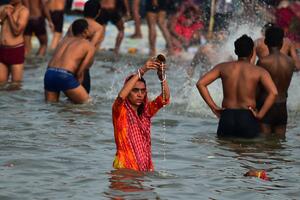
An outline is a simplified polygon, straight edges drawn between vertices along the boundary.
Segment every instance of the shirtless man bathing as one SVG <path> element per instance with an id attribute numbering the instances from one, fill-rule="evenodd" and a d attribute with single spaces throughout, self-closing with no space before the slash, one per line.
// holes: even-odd
<path id="1" fill-rule="evenodd" d="M 5 84 L 9 80 L 9 76 L 11 73 L 11 79 L 13 83 L 18 83 L 22 81 L 23 75 L 24 63 L 25 57 L 25 53 L 23 33 L 27 24 L 29 17 L 29 10 L 23 5 L 21 0 L 10 0 L 9 4 L 0 7 L 0 24 L 1 28 L 0 37 L 0 84 Z"/>
<path id="2" fill-rule="evenodd" d="M 88 94 L 84 88 L 81 84 L 83 80 L 84 76 L 84 71 L 92 65 L 94 57 L 95 51 L 95 47 L 88 40 L 91 36 L 88 30 L 88 22 L 84 19 L 78 19 L 72 23 L 72 28 L 73 36 L 65 37 L 59 44 L 53 55 L 53 56 L 49 63 L 44 79 L 45 97 L 46 101 L 53 102 L 58 102 L 59 100 L 60 91 L 63 91 L 66 96 L 74 103 L 78 104 L 87 102 L 90 98 Z"/>
<path id="3" fill-rule="evenodd" d="M 220 118 L 217 133 L 219 137 L 230 136 L 252 138 L 258 136 L 260 132 L 259 127 L 259 120 L 263 117 L 273 104 L 277 95 L 277 90 L 275 85 L 271 78 L 270 74 L 264 69 L 251 64 L 250 61 L 253 54 L 254 41 L 249 37 L 244 35 L 235 41 L 235 52 L 238 57 L 238 60 L 229 62 L 222 63 L 217 65 L 210 71 L 200 78 L 197 83 L 197 87 L 202 97 L 217 117 Z M 223 97 L 222 108 L 216 105 L 211 96 L 207 87 L 210 83 L 221 77 L 223 88 Z M 260 110 L 256 111 L 256 90 L 259 84 L 263 86 L 266 92 L 266 97 Z"/>

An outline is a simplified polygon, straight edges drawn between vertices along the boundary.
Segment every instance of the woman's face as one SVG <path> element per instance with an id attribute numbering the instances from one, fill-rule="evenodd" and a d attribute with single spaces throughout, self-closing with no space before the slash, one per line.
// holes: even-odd
<path id="1" fill-rule="evenodd" d="M 128 99 L 130 103 L 132 106 L 137 108 L 138 107 L 143 103 L 146 96 L 147 92 L 145 84 L 141 81 L 137 81 L 135 85 L 131 91 L 128 96 Z"/>

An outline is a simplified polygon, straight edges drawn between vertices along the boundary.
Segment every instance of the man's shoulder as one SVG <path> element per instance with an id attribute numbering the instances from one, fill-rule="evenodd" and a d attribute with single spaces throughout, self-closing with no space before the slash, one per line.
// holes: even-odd
<path id="1" fill-rule="evenodd" d="M 255 46 L 263 45 L 264 43 L 264 37 L 263 37 L 256 39 L 254 42 Z"/>
<path id="2" fill-rule="evenodd" d="M 29 16 L 29 12 L 30 12 L 28 8 L 26 6 L 22 5 L 19 11 L 19 13 L 26 14 L 28 14 Z"/>
<path id="3" fill-rule="evenodd" d="M 93 32 L 103 29 L 103 26 L 98 23 L 98 22 L 93 19 L 87 18 L 88 23 L 91 28 Z"/>

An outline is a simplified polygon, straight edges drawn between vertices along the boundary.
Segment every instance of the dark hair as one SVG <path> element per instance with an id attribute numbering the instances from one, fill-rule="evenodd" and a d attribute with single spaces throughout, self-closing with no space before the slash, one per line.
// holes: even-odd
<path id="1" fill-rule="evenodd" d="M 267 29 L 265 33 L 265 43 L 267 46 L 274 47 L 281 47 L 283 41 L 284 33 L 284 32 L 282 28 L 276 26 L 272 26 Z"/>
<path id="2" fill-rule="evenodd" d="M 83 13 L 84 17 L 88 17 L 95 18 L 99 12 L 99 11 L 101 7 L 99 1 L 100 0 L 88 0 L 84 5 L 84 9 Z"/>
<path id="3" fill-rule="evenodd" d="M 75 20 L 72 24 L 72 32 L 74 36 L 76 36 L 82 34 L 88 27 L 88 22 L 84 19 L 79 19 Z"/>
<path id="4" fill-rule="evenodd" d="M 265 24 L 262 29 L 262 32 L 265 33 L 265 31 L 269 28 L 273 26 L 275 26 L 275 24 L 270 22 L 269 22 Z"/>
<path id="5" fill-rule="evenodd" d="M 245 34 L 244 34 L 234 42 L 235 50 L 236 55 L 239 57 L 247 57 L 251 55 L 253 51 L 254 43 L 251 37 L 250 37 Z"/>
<path id="6" fill-rule="evenodd" d="M 140 117 L 144 111 L 144 110 L 145 105 L 144 102 L 138 107 L 137 112 Z M 130 76 L 126 78 L 125 83 L 126 83 L 132 78 L 134 78 L 132 77 L 136 74 L 134 74 L 130 75 Z M 145 85 L 146 88 L 146 82 L 144 78 L 142 77 L 137 81 L 140 81 L 144 83 Z"/>

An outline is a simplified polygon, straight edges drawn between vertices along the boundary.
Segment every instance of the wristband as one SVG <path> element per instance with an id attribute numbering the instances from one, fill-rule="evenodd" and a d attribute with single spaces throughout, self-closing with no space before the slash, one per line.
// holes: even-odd
<path id="1" fill-rule="evenodd" d="M 166 81 L 166 74 L 164 74 L 164 76 L 162 80 L 159 81 L 162 83 L 165 81 Z"/>
<path id="2" fill-rule="evenodd" d="M 138 78 L 141 79 L 141 76 L 140 69 L 137 70 L 138 74 Z"/>

